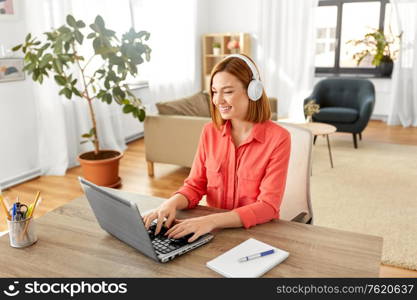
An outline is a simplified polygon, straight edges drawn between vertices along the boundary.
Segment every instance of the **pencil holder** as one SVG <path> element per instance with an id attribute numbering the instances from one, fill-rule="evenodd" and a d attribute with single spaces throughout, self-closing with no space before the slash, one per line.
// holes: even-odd
<path id="1" fill-rule="evenodd" d="M 10 246 L 17 248 L 23 248 L 34 244 L 37 240 L 36 230 L 35 225 L 33 218 L 29 218 L 24 220 L 18 221 L 13 221 L 7 220 L 9 232 Z"/>

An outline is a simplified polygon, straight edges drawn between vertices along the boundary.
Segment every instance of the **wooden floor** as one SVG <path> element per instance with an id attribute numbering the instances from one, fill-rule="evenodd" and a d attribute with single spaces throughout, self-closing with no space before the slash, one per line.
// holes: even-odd
<path id="1" fill-rule="evenodd" d="M 189 169 L 171 165 L 161 164 L 155 164 L 155 177 L 150 179 L 147 175 L 147 166 L 145 161 L 144 144 L 144 140 L 140 139 L 129 144 L 124 157 L 121 162 L 120 172 L 123 182 L 121 189 L 123 190 L 167 198 L 182 185 L 183 181 L 188 174 Z M 21 202 L 30 203 L 34 200 L 36 192 L 40 190 L 42 197 L 42 202 L 35 213 L 35 217 L 39 217 L 56 208 L 82 195 L 82 191 L 77 180 L 77 176 L 81 175 L 81 171 L 79 167 L 69 169 L 65 176 L 43 176 L 38 178 L 10 188 L 2 193 L 4 196 L 14 199 L 18 196 Z M 371 121 L 362 135 L 364 140 L 368 140 L 380 142 L 417 145 L 417 128 L 404 128 L 400 126 L 388 126 L 384 123 L 379 121 Z M 388 266 L 381 265 L 380 277 L 417 277 L 417 272 Z M 2 210 L 0 213 L 0 231 L 6 230 L 5 218 Z M 339 133 L 340 138 L 348 138 L 352 139 L 351 135 Z"/>

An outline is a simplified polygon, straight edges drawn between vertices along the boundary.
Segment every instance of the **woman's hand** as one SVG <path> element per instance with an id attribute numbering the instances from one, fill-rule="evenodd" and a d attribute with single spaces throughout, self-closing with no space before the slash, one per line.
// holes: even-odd
<path id="1" fill-rule="evenodd" d="M 185 209 L 188 205 L 188 200 L 182 194 L 176 194 L 163 203 L 157 208 L 151 212 L 143 216 L 143 221 L 145 225 L 146 229 L 148 229 L 153 221 L 153 220 L 157 219 L 157 224 L 155 232 L 155 235 L 159 234 L 165 219 L 166 218 L 165 226 L 169 229 L 175 219 L 177 209 Z"/>
<path id="2" fill-rule="evenodd" d="M 164 202 L 163 204 L 159 206 L 159 207 L 143 217 L 143 219 L 146 229 L 148 229 L 153 221 L 153 220 L 157 219 L 157 225 L 155 231 L 155 235 L 157 235 L 160 231 L 162 227 L 163 223 L 166 217 L 166 220 L 165 225 L 168 229 L 175 218 L 176 214 L 176 207 L 175 203 L 169 202 Z"/>
<path id="3" fill-rule="evenodd" d="M 213 216 L 204 216 L 182 220 L 175 220 L 177 224 L 168 230 L 165 235 L 168 235 L 169 238 L 177 239 L 189 234 L 194 233 L 188 240 L 188 242 L 193 242 L 201 236 L 212 231 L 212 230 L 216 228 L 216 224 L 215 224 Z"/>

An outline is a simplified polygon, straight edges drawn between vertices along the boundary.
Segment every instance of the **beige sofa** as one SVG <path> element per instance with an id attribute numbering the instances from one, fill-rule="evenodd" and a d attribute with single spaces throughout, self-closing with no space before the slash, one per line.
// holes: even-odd
<path id="1" fill-rule="evenodd" d="M 148 176 L 154 176 L 154 163 L 163 163 L 179 165 L 180 166 L 191 167 L 198 144 L 200 135 L 204 124 L 210 122 L 212 118 L 206 117 L 176 115 L 165 115 L 158 114 L 154 115 L 147 115 L 144 123 L 145 141 L 145 151 L 148 168 Z M 272 119 L 277 120 L 277 100 L 274 98 L 270 98 L 271 108 L 273 114 Z"/>

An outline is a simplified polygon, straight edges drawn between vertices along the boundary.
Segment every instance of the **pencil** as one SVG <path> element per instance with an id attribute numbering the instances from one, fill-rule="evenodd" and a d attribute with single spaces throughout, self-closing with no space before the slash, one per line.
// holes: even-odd
<path id="1" fill-rule="evenodd" d="M 36 206 L 40 196 L 40 192 L 38 191 L 36 195 L 36 196 L 33 206 L 32 211 L 31 209 L 30 215 L 26 218 L 29 218 L 33 216 Z"/>
<path id="2" fill-rule="evenodd" d="M 33 207 L 30 213 L 26 218 L 27 221 L 26 222 L 24 229 L 21 234 L 19 238 L 21 240 L 24 236 L 25 235 L 29 225 L 30 220 L 27 220 L 32 217 L 40 196 L 40 192 L 38 191 L 36 195 L 35 202 L 34 200 Z"/>
<path id="3" fill-rule="evenodd" d="M 4 202 L 4 199 L 2 195 L 0 195 L 1 205 L 3 208 L 5 212 L 8 219 L 10 220 L 11 218 L 10 214 Z"/>

